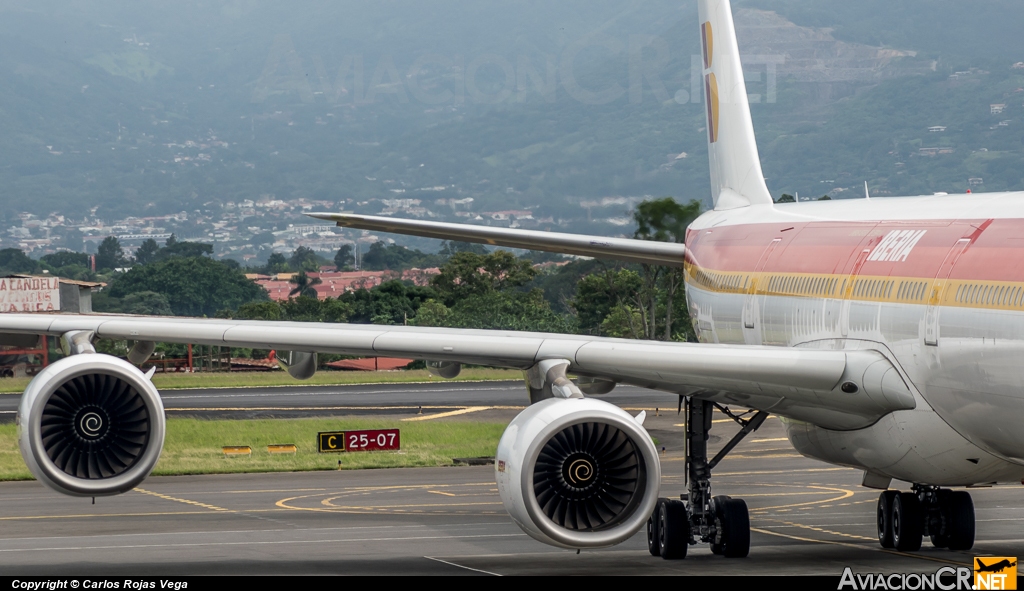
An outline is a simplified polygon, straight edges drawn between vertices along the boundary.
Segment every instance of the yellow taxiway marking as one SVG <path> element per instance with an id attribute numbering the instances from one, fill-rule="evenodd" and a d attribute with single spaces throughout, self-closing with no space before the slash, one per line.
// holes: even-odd
<path id="1" fill-rule="evenodd" d="M 731 454 L 726 458 L 739 459 L 757 459 L 780 458 L 802 458 L 803 456 L 799 454 L 757 454 L 753 455 L 745 454 Z M 661 463 L 670 462 L 686 461 L 686 457 L 673 457 L 669 458 L 662 458 Z M 746 450 L 749 452 L 758 450 Z M 761 472 L 754 472 L 757 474 L 761 474 Z"/>
<path id="2" fill-rule="evenodd" d="M 242 546 L 266 546 L 292 544 L 326 544 L 404 541 L 453 539 L 469 539 L 492 538 L 525 537 L 524 533 L 506 534 L 446 535 L 366 538 L 351 538 L 327 540 L 250 540 L 234 542 L 223 541 L 157 544 L 109 545 L 105 546 L 76 546 L 47 548 L 47 551 L 103 550 L 116 549 L 209 547 Z M 2 548 L 0 553 L 29 552 L 39 552 L 38 548 Z"/>
<path id="3" fill-rule="evenodd" d="M 196 494 L 237 494 L 260 493 L 285 493 L 300 492 L 325 491 L 329 489 L 323 488 L 302 488 L 298 489 L 277 489 L 255 490 L 243 490 L 221 491 L 215 491 L 199 493 L 193 493 Z"/>
<path id="4" fill-rule="evenodd" d="M 758 512 L 758 513 L 772 510 L 788 510 L 797 507 L 804 507 L 823 504 L 843 500 L 853 496 L 855 492 L 851 490 L 832 487 L 816 486 L 808 486 L 805 488 L 818 489 L 822 491 L 836 493 L 842 493 L 838 496 L 816 501 L 775 506 L 754 508 L 750 510 L 751 513 Z"/>
<path id="5" fill-rule="evenodd" d="M 430 420 L 455 416 L 493 409 L 495 407 L 483 406 L 477 406 L 475 407 L 468 407 L 457 410 L 428 415 L 419 416 L 401 419 L 401 420 L 406 422 Z"/>
<path id="6" fill-rule="evenodd" d="M 180 512 L 153 512 L 131 513 L 107 513 L 85 514 L 55 515 L 41 515 L 0 517 L 0 521 L 30 520 L 53 519 L 75 519 L 105 517 L 137 517 L 160 516 L 183 515 L 207 515 L 209 511 L 184 511 Z"/>
<path id="7" fill-rule="evenodd" d="M 835 535 L 861 540 L 873 542 L 877 542 L 876 538 L 845 533 L 826 529 L 819 527 L 813 526 L 787 521 L 769 519 L 769 521 L 775 521 L 781 524 L 794 527 L 811 530 L 817 532 Z"/>
<path id="8" fill-rule="evenodd" d="M 439 508 L 458 509 L 462 507 L 473 506 L 487 506 L 502 505 L 501 501 L 467 503 L 463 502 L 434 504 L 428 503 L 389 505 L 333 505 L 334 498 L 321 501 L 322 504 L 333 509 L 348 510 L 366 510 L 383 511 L 400 509 L 421 508 Z"/>
<path id="9" fill-rule="evenodd" d="M 134 490 L 140 493 L 157 497 L 163 499 L 183 503 L 208 509 L 215 511 L 230 511 L 230 510 L 217 506 L 190 500 L 170 496 L 147 490 L 139 488 L 135 488 Z"/>
<path id="10" fill-rule="evenodd" d="M 781 441 L 789 441 L 788 437 L 783 437 L 779 438 L 755 439 L 751 440 L 751 443 L 780 442 Z"/>
<path id="11" fill-rule="evenodd" d="M 466 409 L 466 405 L 426 406 L 348 406 L 288 407 L 198 407 L 165 408 L 167 412 L 175 411 L 179 412 L 184 411 L 192 412 L 207 411 L 306 411 L 349 410 L 363 411 L 370 410 L 383 410 L 394 411 L 398 410 L 415 411 L 420 409 L 433 410 L 455 410 Z M 525 406 L 490 406 L 485 408 L 499 410 L 523 410 Z"/>

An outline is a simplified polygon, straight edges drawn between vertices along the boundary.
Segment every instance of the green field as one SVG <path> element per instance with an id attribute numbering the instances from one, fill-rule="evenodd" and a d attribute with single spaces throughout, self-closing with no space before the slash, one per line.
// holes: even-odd
<path id="1" fill-rule="evenodd" d="M 316 373 L 311 379 L 302 381 L 293 379 L 284 371 L 261 372 L 185 373 L 154 374 L 153 382 L 159 390 L 203 388 L 258 387 L 310 385 L 332 385 L 445 381 L 424 370 L 401 370 L 399 371 L 360 372 L 325 371 Z M 522 371 L 487 368 L 465 368 L 454 381 L 522 380 Z M 31 378 L 1 378 L 0 383 L 0 394 L 11 394 L 23 392 Z"/>
<path id="2" fill-rule="evenodd" d="M 453 458 L 492 456 L 506 424 L 435 420 L 422 422 L 339 417 L 335 418 L 246 420 L 213 420 L 173 418 L 167 420 L 167 435 L 162 456 L 154 471 L 156 475 L 325 470 L 338 469 L 339 459 L 342 469 L 442 466 L 453 465 Z M 317 453 L 316 446 L 317 432 L 353 429 L 384 429 L 397 428 L 401 430 L 401 452 Z M 19 453 L 15 424 L 0 425 L 0 481 L 32 479 Z M 230 445 L 252 446 L 252 456 L 225 457 L 220 448 Z M 290 444 L 297 445 L 297 454 L 273 455 L 267 452 L 267 444 Z"/>

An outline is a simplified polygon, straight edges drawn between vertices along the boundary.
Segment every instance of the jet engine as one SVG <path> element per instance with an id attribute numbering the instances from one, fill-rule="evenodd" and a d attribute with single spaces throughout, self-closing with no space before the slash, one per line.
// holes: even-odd
<path id="1" fill-rule="evenodd" d="M 657 502 L 661 477 L 657 451 L 649 435 L 639 422 L 620 408 L 602 401 L 583 398 L 554 398 L 533 404 L 517 416 L 506 429 L 498 445 L 495 466 L 498 489 L 506 509 L 519 526 L 532 537 L 547 544 L 572 549 L 604 547 L 622 542 L 644 527 Z"/>
<path id="2" fill-rule="evenodd" d="M 24 461 L 37 479 L 56 491 L 73 496 L 104 496 L 126 492 L 141 483 L 153 469 L 162 451 L 165 431 L 164 409 L 158 391 L 140 370 L 126 361 L 107 355 L 91 353 L 68 356 L 48 366 L 31 381 L 23 394 L 18 411 L 19 445 Z"/>

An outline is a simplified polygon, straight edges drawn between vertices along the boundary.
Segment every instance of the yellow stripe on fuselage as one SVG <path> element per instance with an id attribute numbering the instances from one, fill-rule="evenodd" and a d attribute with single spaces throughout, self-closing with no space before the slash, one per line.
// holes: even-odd
<path id="1" fill-rule="evenodd" d="M 685 283 L 711 292 L 722 293 L 831 299 L 847 299 L 854 301 L 945 306 L 1000 310 L 1024 311 L 1024 283 L 1003 281 L 953 279 L 945 280 L 914 277 L 798 273 L 717 271 L 686 264 L 685 269 Z"/>

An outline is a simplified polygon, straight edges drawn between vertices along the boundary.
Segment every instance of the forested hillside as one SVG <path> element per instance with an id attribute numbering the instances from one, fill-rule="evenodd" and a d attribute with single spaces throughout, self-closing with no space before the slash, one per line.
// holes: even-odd
<path id="1" fill-rule="evenodd" d="M 557 223 L 587 218 L 586 201 L 608 197 L 674 196 L 681 200 L 708 198 L 702 105 L 691 75 L 691 61 L 698 52 L 695 2 L 639 1 L 488 2 L 455 0 L 381 3 L 325 2 L 132 3 L 108 0 L 80 4 L 15 0 L 0 6 L 0 222 L 21 212 L 113 215 L 191 211 L 266 195 L 366 203 L 367 214 L 381 211 L 371 200 L 400 197 L 434 201 L 473 198 L 472 210 L 530 208 Z M 761 98 L 752 110 L 771 192 L 853 196 L 866 180 L 877 195 L 940 191 L 977 190 L 1024 189 L 1024 70 L 1012 66 L 1024 60 L 1024 41 L 1015 28 L 1024 18 L 1024 4 L 1002 0 L 967 3 L 943 0 L 839 2 L 834 0 L 736 0 L 737 21 L 744 54 L 769 58 L 749 65 L 748 90 Z"/>

